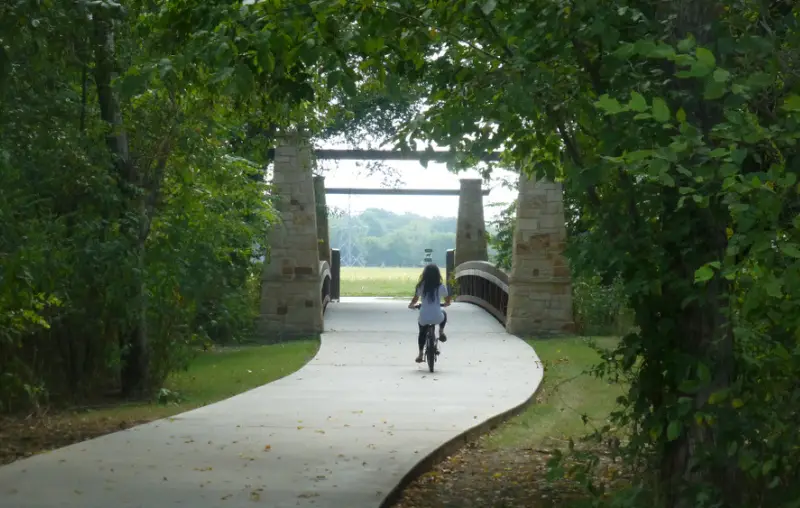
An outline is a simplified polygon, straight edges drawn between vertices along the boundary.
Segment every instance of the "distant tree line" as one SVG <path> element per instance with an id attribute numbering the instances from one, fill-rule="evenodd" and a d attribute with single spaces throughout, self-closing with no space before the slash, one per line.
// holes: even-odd
<path id="1" fill-rule="evenodd" d="M 421 265 L 427 248 L 433 249 L 432 258 L 435 263 L 444 266 L 446 251 L 455 248 L 457 219 L 453 217 L 441 217 L 427 218 L 412 213 L 398 214 L 385 210 L 372 208 L 350 216 L 333 213 L 330 222 L 331 247 L 341 249 L 342 266 L 393 266 L 408 267 Z"/>

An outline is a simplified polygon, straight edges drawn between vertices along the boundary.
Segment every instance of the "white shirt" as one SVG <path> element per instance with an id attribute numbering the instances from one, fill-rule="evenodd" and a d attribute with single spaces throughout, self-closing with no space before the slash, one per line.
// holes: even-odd
<path id="1" fill-rule="evenodd" d="M 440 303 L 441 298 L 448 296 L 448 291 L 445 285 L 440 284 L 432 301 L 427 296 L 423 296 L 424 286 L 421 284 L 416 291 L 416 295 L 420 298 L 419 325 L 431 325 L 440 324 L 444 319 L 444 315 Z"/>

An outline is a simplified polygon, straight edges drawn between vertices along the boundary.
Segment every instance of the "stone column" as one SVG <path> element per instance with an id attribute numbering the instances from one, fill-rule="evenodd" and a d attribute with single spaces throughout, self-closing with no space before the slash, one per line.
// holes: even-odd
<path id="1" fill-rule="evenodd" d="M 488 254 L 485 227 L 482 186 L 482 179 L 460 179 L 460 186 L 456 239 L 455 260 L 455 266 L 468 261 L 488 261 Z"/>
<path id="2" fill-rule="evenodd" d="M 276 208 L 282 221 L 275 225 L 268 235 L 269 255 L 263 271 L 260 329 L 263 338 L 270 342 L 288 339 L 311 337 L 323 331 L 323 319 L 320 289 L 319 257 L 311 150 L 307 140 L 296 134 L 282 138 L 275 151 L 273 175 L 273 194 Z"/>
<path id="3" fill-rule="evenodd" d="M 326 203 L 325 184 L 325 176 L 313 176 L 316 207 L 316 218 L 319 258 L 322 261 L 327 261 L 330 266 L 331 260 L 330 243 L 330 239 L 328 217 L 328 211 Z"/>
<path id="4" fill-rule="evenodd" d="M 546 335 L 572 332 L 574 328 L 570 273 L 564 253 L 566 238 L 566 230 L 563 201 L 563 190 L 561 184 L 542 181 L 535 181 L 522 174 L 520 178 L 516 225 L 513 240 L 512 270 L 509 279 L 509 296 L 506 328 L 508 332 L 519 336 Z"/>

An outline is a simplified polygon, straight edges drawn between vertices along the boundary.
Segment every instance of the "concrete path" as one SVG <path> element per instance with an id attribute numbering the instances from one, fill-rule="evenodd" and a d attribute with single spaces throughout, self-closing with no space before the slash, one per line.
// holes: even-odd
<path id="1" fill-rule="evenodd" d="M 406 309 L 406 301 L 351 298 L 329 305 L 320 353 L 306 367 L 288 377 L 212 405 L 17 462 L 0 468 L 0 508 L 68 508 L 253 507 L 376 508 L 407 472 L 439 446 L 488 419 L 524 403 L 534 393 L 543 376 L 536 354 L 526 343 L 510 335 L 487 313 L 469 304 L 455 304 L 449 308 L 448 343 L 440 345 L 442 351 L 435 375 L 413 361 L 416 354 L 416 312 Z"/>

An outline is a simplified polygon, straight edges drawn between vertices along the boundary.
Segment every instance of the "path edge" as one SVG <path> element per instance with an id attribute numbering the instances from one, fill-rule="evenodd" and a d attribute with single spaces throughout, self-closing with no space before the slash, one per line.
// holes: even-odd
<path id="1" fill-rule="evenodd" d="M 383 500 L 378 508 L 392 508 L 400 499 L 403 493 L 410 484 L 454 453 L 480 437 L 492 431 L 508 420 L 518 415 L 534 403 L 544 381 L 544 371 L 542 378 L 533 393 L 523 402 L 500 413 L 462 432 L 440 445 L 414 465 L 401 479 Z M 535 349 L 528 344 L 531 349 Z"/>

